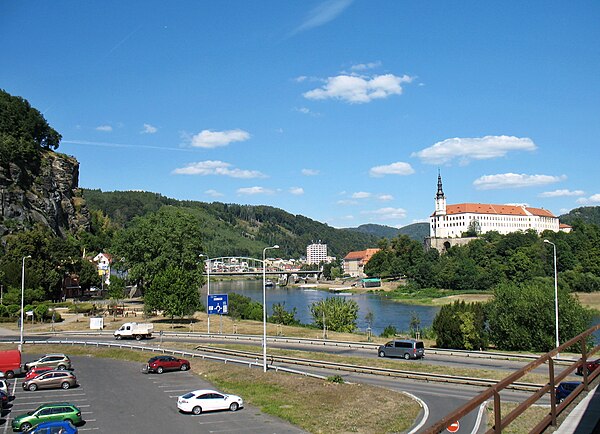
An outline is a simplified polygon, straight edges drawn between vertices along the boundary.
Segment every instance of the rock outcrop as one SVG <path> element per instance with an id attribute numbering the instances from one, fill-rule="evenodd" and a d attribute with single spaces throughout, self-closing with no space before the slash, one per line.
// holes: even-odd
<path id="1" fill-rule="evenodd" d="M 37 223 L 47 226 L 55 234 L 64 238 L 70 233 L 76 233 L 80 231 L 90 231 L 90 215 L 78 188 L 79 176 L 79 162 L 73 157 L 47 150 L 42 152 L 40 165 L 38 173 L 29 173 L 17 164 L 10 163 L 4 167 L 0 166 L 0 237 L 16 232 L 31 228 Z"/>

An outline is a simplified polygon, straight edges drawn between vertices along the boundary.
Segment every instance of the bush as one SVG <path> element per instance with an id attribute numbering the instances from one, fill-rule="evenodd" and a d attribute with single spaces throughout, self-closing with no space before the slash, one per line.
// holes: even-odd
<path id="1" fill-rule="evenodd" d="M 398 332 L 395 326 L 391 325 L 388 325 L 383 331 L 380 335 L 380 337 L 384 337 L 386 338 L 393 337 L 398 334 Z"/>
<path id="2" fill-rule="evenodd" d="M 331 376 L 327 377 L 327 381 L 334 383 L 343 384 L 345 383 L 344 379 L 339 375 L 333 375 L 335 376 Z"/>

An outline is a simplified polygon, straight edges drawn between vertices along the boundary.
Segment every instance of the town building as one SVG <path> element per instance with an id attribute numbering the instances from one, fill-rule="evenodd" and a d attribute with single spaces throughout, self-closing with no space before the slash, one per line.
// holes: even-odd
<path id="1" fill-rule="evenodd" d="M 465 238 L 463 242 L 449 242 L 448 240 L 462 237 L 465 233 L 470 232 L 478 234 L 495 231 L 501 234 L 506 234 L 518 231 L 526 231 L 532 229 L 539 233 L 548 230 L 556 232 L 561 231 L 570 231 L 570 226 L 559 223 L 559 219 L 549 210 L 521 205 L 506 205 L 471 203 L 463 203 L 447 205 L 440 174 L 438 174 L 437 191 L 435 198 L 435 210 L 430 217 L 430 238 L 426 241 L 426 245 L 443 250 L 447 249 L 450 245 L 465 244 L 472 238 Z"/>
<path id="2" fill-rule="evenodd" d="M 364 272 L 364 267 L 369 261 L 375 253 L 381 250 L 377 248 L 365 249 L 367 250 L 349 252 L 343 260 L 343 270 L 344 274 L 353 277 L 365 277 L 366 275 Z"/>
<path id="3" fill-rule="evenodd" d="M 328 257 L 327 254 L 327 244 L 323 244 L 319 241 L 318 243 L 314 243 L 307 246 L 306 251 L 306 264 L 319 264 L 322 262 L 327 262 Z"/>

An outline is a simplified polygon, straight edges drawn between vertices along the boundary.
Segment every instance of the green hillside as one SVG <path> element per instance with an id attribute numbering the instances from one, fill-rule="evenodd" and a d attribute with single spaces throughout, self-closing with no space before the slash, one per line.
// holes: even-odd
<path id="1" fill-rule="evenodd" d="M 201 228 L 204 248 L 210 256 L 245 255 L 260 257 L 265 246 L 279 244 L 278 256 L 299 258 L 306 255 L 306 246 L 315 240 L 320 240 L 328 245 L 329 254 L 338 257 L 344 257 L 349 251 L 375 247 L 379 236 L 342 229 L 337 229 L 300 215 L 294 215 L 274 207 L 202 202 L 196 201 L 181 201 L 168 198 L 156 193 L 131 191 L 103 192 L 99 190 L 82 189 L 88 208 L 92 211 L 98 210 L 110 218 L 112 222 L 124 228 L 136 217 L 143 217 L 158 210 L 164 206 L 171 206 L 184 209 L 197 219 Z"/>
<path id="2" fill-rule="evenodd" d="M 429 234 L 429 223 L 414 223 L 400 228 L 396 228 L 388 226 L 375 224 L 367 224 L 361 225 L 355 228 L 348 228 L 348 230 L 371 235 L 375 236 L 377 238 L 384 238 L 391 239 L 396 237 L 399 235 L 405 235 L 416 241 L 422 242 Z"/>
<path id="3" fill-rule="evenodd" d="M 582 207 L 571 210 L 570 212 L 559 217 L 560 222 L 571 225 L 577 221 L 582 221 L 586 223 L 594 224 L 600 226 L 600 206 L 591 206 L 589 207 Z"/>

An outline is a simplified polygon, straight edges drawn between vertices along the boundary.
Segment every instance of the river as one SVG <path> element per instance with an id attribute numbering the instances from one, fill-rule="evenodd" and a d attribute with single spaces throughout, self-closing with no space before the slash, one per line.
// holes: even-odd
<path id="1" fill-rule="evenodd" d="M 267 287 L 266 292 L 268 315 L 271 314 L 273 304 L 284 303 L 287 312 L 296 307 L 296 319 L 305 324 L 310 324 L 314 322 L 310 311 L 311 304 L 329 297 L 339 297 L 348 298 L 356 301 L 359 307 L 359 312 L 357 322 L 357 331 L 365 332 L 368 326 L 365 317 L 369 311 L 373 313 L 372 334 L 379 335 L 389 325 L 394 326 L 398 332 L 408 331 L 413 314 L 420 318 L 420 328 L 430 327 L 440 307 L 412 305 L 390 300 L 384 296 L 370 293 L 365 293 L 344 295 L 334 294 L 327 291 L 294 287 L 276 287 Z M 232 292 L 247 296 L 262 304 L 262 279 L 254 280 L 210 281 L 210 294 L 227 294 Z M 206 291 L 206 286 L 202 289 Z"/>

